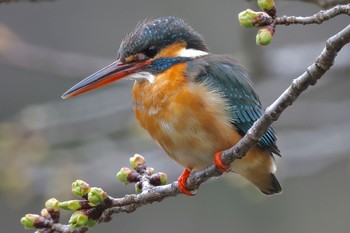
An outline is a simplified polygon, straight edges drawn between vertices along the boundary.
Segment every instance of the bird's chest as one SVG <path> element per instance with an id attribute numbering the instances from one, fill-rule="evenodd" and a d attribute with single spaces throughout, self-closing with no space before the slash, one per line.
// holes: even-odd
<path id="1" fill-rule="evenodd" d="M 193 83 L 174 77 L 171 79 L 159 77 L 152 83 L 147 82 L 139 83 L 135 83 L 133 90 L 134 108 L 136 117 L 142 127 L 146 129 L 151 136 L 167 153 L 171 157 L 183 166 L 187 168 L 198 169 L 205 167 L 211 164 L 213 160 L 213 154 L 218 151 L 228 148 L 234 143 L 233 127 L 228 118 L 223 100 L 216 94 L 207 90 L 205 86 Z"/>

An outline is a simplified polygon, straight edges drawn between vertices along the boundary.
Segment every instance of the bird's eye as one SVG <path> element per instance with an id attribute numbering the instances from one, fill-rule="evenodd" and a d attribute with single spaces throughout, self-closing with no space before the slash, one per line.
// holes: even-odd
<path id="1" fill-rule="evenodd" d="M 152 58 L 155 57 L 159 50 L 158 47 L 154 46 L 151 46 L 145 50 L 144 53 L 148 58 Z"/>

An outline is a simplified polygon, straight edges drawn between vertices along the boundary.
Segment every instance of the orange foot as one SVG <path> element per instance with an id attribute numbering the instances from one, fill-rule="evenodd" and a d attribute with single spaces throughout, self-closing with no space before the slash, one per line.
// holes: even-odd
<path id="1" fill-rule="evenodd" d="M 184 194 L 188 196 L 192 196 L 195 195 L 195 192 L 191 192 L 191 191 L 187 189 L 186 184 L 186 182 L 188 178 L 190 175 L 191 171 L 186 169 L 185 169 L 181 175 L 179 176 L 178 181 L 178 189 Z"/>
<path id="2" fill-rule="evenodd" d="M 222 152 L 217 152 L 214 156 L 214 163 L 218 169 L 219 169 L 223 172 L 227 172 L 230 171 L 231 167 L 226 165 L 222 162 L 221 157 Z"/>

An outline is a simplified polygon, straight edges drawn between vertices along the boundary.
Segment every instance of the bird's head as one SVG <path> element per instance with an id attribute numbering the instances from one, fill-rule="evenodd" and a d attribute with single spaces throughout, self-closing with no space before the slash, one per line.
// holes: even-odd
<path id="1" fill-rule="evenodd" d="M 147 19 L 138 23 L 134 30 L 125 37 L 120 46 L 118 53 L 117 60 L 104 68 L 91 75 L 75 85 L 63 94 L 62 98 L 67 98 L 75 96 L 108 84 L 123 78 L 134 79 L 138 81 L 144 81 L 153 82 L 156 74 L 161 73 L 175 64 L 183 62 L 208 54 L 208 49 L 201 35 L 196 32 L 181 19 L 173 16 L 151 19 Z"/>

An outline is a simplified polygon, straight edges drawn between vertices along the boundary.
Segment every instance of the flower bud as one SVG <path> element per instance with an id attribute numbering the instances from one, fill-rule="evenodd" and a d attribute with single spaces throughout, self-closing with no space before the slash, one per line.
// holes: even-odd
<path id="1" fill-rule="evenodd" d="M 73 213 L 69 220 L 69 223 L 72 228 L 75 228 L 87 225 L 89 219 L 87 215 L 83 212 L 81 211 L 77 211 Z"/>
<path id="2" fill-rule="evenodd" d="M 45 204 L 45 208 L 50 211 L 51 210 L 58 211 L 60 207 L 59 206 L 59 201 L 57 199 L 53 198 L 52 198 L 48 200 L 47 200 Z"/>
<path id="3" fill-rule="evenodd" d="M 100 188 L 94 187 L 93 186 L 90 190 L 90 192 L 88 194 L 88 200 L 91 204 L 95 205 L 95 206 L 100 204 L 108 198 L 107 193 Z"/>
<path id="4" fill-rule="evenodd" d="M 260 29 L 257 34 L 256 37 L 256 44 L 259 45 L 265 46 L 269 44 L 272 41 L 273 33 L 274 35 L 273 30 L 269 29 L 271 28 L 265 27 L 267 28 Z"/>
<path id="5" fill-rule="evenodd" d="M 130 163 L 131 167 L 135 169 L 136 168 L 140 165 L 142 165 L 146 163 L 146 161 L 143 156 L 139 155 L 140 154 L 135 154 L 134 156 L 130 158 Z"/>
<path id="6" fill-rule="evenodd" d="M 81 209 L 85 206 L 82 205 L 84 205 L 84 201 L 86 202 L 86 200 L 69 200 L 70 201 L 61 202 L 60 204 L 60 208 L 64 209 L 65 210 L 69 210 L 76 211 Z"/>
<path id="7" fill-rule="evenodd" d="M 51 216 L 49 212 L 46 208 L 43 208 L 41 211 L 41 216 L 45 218 L 50 218 Z"/>
<path id="8" fill-rule="evenodd" d="M 167 182 L 167 176 L 166 174 L 162 172 L 157 172 L 159 173 L 153 174 L 150 178 L 150 184 L 154 186 L 165 185 Z"/>
<path id="9" fill-rule="evenodd" d="M 34 226 L 36 222 L 40 221 L 41 216 L 34 214 L 26 214 L 25 216 L 21 218 L 21 223 L 25 228 L 26 229 L 31 229 L 36 227 Z"/>
<path id="10" fill-rule="evenodd" d="M 238 17 L 239 21 L 241 26 L 249 28 L 254 27 L 260 27 L 265 26 L 271 24 L 271 22 L 272 18 L 267 14 L 264 12 L 256 12 L 250 9 L 247 9 L 239 14 Z"/>
<path id="11" fill-rule="evenodd" d="M 167 174 L 166 174 L 162 172 L 160 172 L 156 173 L 159 174 L 160 179 L 160 183 L 161 185 L 165 185 L 167 182 Z"/>
<path id="12" fill-rule="evenodd" d="M 82 197 L 88 194 L 90 190 L 90 186 L 84 181 L 80 180 L 76 180 L 76 181 L 72 183 L 72 193 L 77 196 L 80 197 Z"/>
<path id="13" fill-rule="evenodd" d="M 88 228 L 91 228 L 95 225 L 97 221 L 92 219 L 89 219 L 86 225 Z"/>
<path id="14" fill-rule="evenodd" d="M 258 0 L 257 2 L 261 10 L 268 11 L 274 8 L 275 8 L 275 1 L 273 0 Z"/>
<path id="15" fill-rule="evenodd" d="M 258 17 L 258 12 L 256 12 L 250 9 L 248 9 L 246 10 L 241 12 L 238 16 L 239 22 L 241 26 L 249 28 L 254 27 L 253 22 L 256 17 Z"/>
<path id="16" fill-rule="evenodd" d="M 130 168 L 124 167 L 122 168 L 121 168 L 119 172 L 118 172 L 116 176 L 118 180 L 119 179 L 124 185 L 125 183 L 125 185 L 129 183 L 128 177 L 130 173 L 131 175 L 132 171 Z"/>

